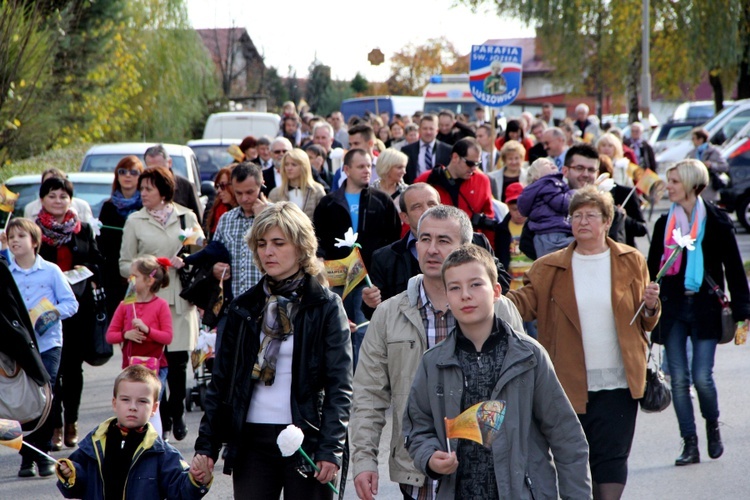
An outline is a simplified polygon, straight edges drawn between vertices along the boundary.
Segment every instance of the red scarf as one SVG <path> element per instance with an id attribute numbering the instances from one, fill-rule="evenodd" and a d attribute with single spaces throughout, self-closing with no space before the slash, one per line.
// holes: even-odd
<path id="1" fill-rule="evenodd" d="M 72 238 L 73 234 L 78 234 L 81 229 L 81 222 L 75 212 L 68 210 L 65 215 L 62 223 L 57 222 L 54 216 L 42 208 L 39 213 L 36 220 L 42 231 L 42 239 L 45 244 L 55 247 L 59 247 L 69 242 Z"/>

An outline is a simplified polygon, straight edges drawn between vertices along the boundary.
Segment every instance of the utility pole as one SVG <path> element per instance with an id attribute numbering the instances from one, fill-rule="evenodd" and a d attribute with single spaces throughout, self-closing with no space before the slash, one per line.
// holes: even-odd
<path id="1" fill-rule="evenodd" d="M 642 64 L 641 87 L 641 98 L 642 120 L 650 126 L 651 90 L 650 63 L 649 55 L 650 37 L 649 0 L 642 0 Z"/>

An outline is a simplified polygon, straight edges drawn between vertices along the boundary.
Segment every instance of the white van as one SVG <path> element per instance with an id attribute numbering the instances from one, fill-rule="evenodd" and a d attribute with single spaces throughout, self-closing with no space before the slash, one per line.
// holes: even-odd
<path id="1" fill-rule="evenodd" d="M 249 135 L 259 138 L 263 136 L 267 136 L 272 138 L 276 136 L 279 130 L 280 119 L 279 115 L 273 113 L 255 112 L 241 112 L 225 112 L 215 113 L 209 116 L 204 129 L 203 139 L 219 139 L 228 138 L 240 140 Z"/>

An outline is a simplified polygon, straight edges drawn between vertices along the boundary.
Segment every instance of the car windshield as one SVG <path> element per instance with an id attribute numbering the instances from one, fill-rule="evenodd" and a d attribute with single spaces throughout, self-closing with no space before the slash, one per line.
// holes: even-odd
<path id="1" fill-rule="evenodd" d="M 719 123 L 723 121 L 726 116 L 734 111 L 738 106 L 736 105 L 731 105 L 726 107 L 718 114 L 714 118 L 709 121 L 703 126 L 707 131 L 712 132 L 716 128 L 717 128 Z"/>
<path id="2" fill-rule="evenodd" d="M 202 179 L 212 179 L 218 170 L 233 163 L 235 160 L 227 151 L 227 146 L 223 145 L 195 145 L 190 147 L 195 152 L 200 168 Z"/>
<path id="3" fill-rule="evenodd" d="M 121 159 L 126 156 L 134 153 L 124 153 L 120 154 L 92 154 L 85 157 L 80 172 L 99 172 L 114 173 L 116 166 Z M 185 157 L 179 156 L 172 156 L 172 168 L 174 172 L 183 177 L 188 178 L 186 161 Z M 136 155 L 137 157 L 142 158 L 142 155 Z"/>

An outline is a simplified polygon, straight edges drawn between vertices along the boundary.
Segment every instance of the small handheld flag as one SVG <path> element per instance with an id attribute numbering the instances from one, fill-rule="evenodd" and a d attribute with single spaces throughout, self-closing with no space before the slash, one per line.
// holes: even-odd
<path id="1" fill-rule="evenodd" d="M 7 212 L 13 212 L 15 204 L 19 197 L 19 195 L 10 191 L 4 184 L 0 186 L 0 210 Z"/>
<path id="2" fill-rule="evenodd" d="M 123 299 L 123 303 L 128 304 L 135 304 L 137 299 L 136 293 L 135 282 L 135 276 L 131 275 L 128 279 L 128 286 L 125 295 Z"/>
<path id="3" fill-rule="evenodd" d="M 474 441 L 490 449 L 504 419 L 506 405 L 505 401 L 490 400 L 476 404 L 469 408 L 453 419 L 445 418 L 446 434 L 446 439 L 466 439 Z M 448 448 L 450 452 L 450 442 Z"/>
<path id="4" fill-rule="evenodd" d="M 24 445 L 47 457 L 53 461 L 59 463 L 59 461 L 47 453 L 46 453 L 32 445 L 23 441 L 22 428 L 20 422 L 14 420 L 4 419 L 0 419 L 0 445 L 6 446 L 18 450 Z"/>

